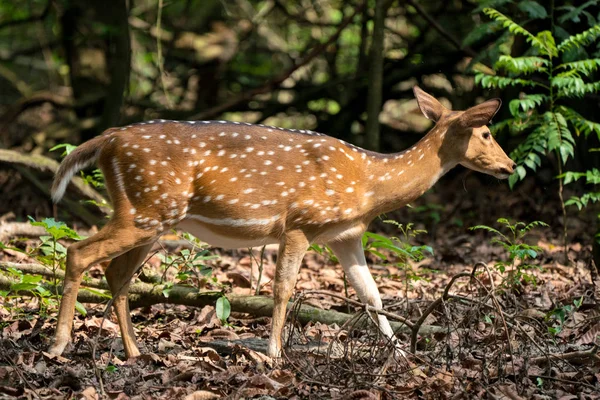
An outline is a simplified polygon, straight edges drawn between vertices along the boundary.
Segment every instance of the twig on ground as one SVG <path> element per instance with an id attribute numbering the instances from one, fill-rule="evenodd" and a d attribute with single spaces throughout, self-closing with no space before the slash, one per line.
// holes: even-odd
<path id="1" fill-rule="evenodd" d="M 453 285 L 455 281 L 462 277 L 470 276 L 470 273 L 459 273 L 452 277 L 452 278 L 445 288 L 443 295 L 430 304 L 428 308 L 423 313 L 420 317 L 418 321 L 412 326 L 411 339 L 411 353 L 415 354 L 416 350 L 418 335 L 420 328 L 426 319 L 442 302 L 446 301 L 449 295 L 448 293 L 450 289 Z"/>
<path id="2" fill-rule="evenodd" d="M 305 295 L 312 294 L 317 294 L 324 295 L 340 299 L 345 301 L 358 307 L 365 308 L 365 304 L 359 301 L 351 299 L 350 298 L 333 293 L 325 291 L 317 290 L 311 290 L 303 292 Z M 413 322 L 403 317 L 391 312 L 373 307 L 370 307 L 371 311 L 375 312 L 388 317 L 399 321 L 403 323 L 412 329 L 414 325 Z"/>
<path id="3" fill-rule="evenodd" d="M 532 358 L 528 361 L 533 364 L 541 364 L 545 362 L 554 360 L 569 361 L 582 361 L 584 362 L 589 361 L 600 362 L 600 358 L 598 355 L 598 346 L 594 346 L 592 349 L 584 351 L 577 351 L 568 353 L 556 354 L 548 354 L 547 356 L 537 357 Z"/>

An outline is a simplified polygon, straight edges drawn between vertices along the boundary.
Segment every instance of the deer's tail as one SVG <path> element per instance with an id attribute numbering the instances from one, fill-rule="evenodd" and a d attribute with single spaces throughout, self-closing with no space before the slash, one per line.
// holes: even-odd
<path id="1" fill-rule="evenodd" d="M 62 198 L 71 179 L 77 172 L 94 164 L 105 144 L 111 139 L 111 135 L 107 134 L 103 134 L 88 141 L 79 146 L 64 159 L 60 165 L 55 175 L 51 190 L 52 199 L 56 204 Z"/>

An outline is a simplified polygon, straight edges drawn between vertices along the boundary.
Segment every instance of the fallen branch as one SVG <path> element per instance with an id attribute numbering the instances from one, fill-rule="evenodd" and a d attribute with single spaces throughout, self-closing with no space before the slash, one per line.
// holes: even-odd
<path id="1" fill-rule="evenodd" d="M 416 350 L 418 335 L 421 331 L 421 327 L 425 320 L 437 307 L 448 299 L 449 295 L 449 291 L 452 286 L 456 280 L 462 277 L 469 276 L 472 274 L 464 272 L 455 275 L 446 286 L 443 295 L 430 304 L 430 305 L 423 313 L 417 322 L 413 326 L 411 332 L 411 353 L 416 354 Z"/>
<path id="2" fill-rule="evenodd" d="M 9 164 L 19 171 L 25 178 L 31 181 L 39 189 L 49 195 L 49 189 L 44 185 L 29 171 L 23 167 L 40 171 L 46 173 L 53 174 L 58 170 L 59 163 L 52 159 L 41 155 L 26 155 L 12 150 L 0 149 L 0 162 Z M 77 189 L 84 196 L 93 200 L 98 204 L 106 204 L 106 200 L 89 185 L 87 185 L 80 177 L 74 177 L 71 182 Z M 81 204 L 75 201 L 66 200 L 68 208 L 72 210 L 87 223 L 92 225 L 98 223 L 98 218 L 87 212 Z M 100 211 L 107 215 L 111 212 L 108 207 L 99 207 Z"/>
<path id="3" fill-rule="evenodd" d="M 0 242 L 7 242 L 10 238 L 17 237 L 38 237 L 47 234 L 46 230 L 42 227 L 38 226 L 34 226 L 28 223 L 18 222 L 12 222 L 8 223 L 0 223 Z"/>
<path id="4" fill-rule="evenodd" d="M 129 298 L 131 308 L 145 307 L 157 304 L 171 304 L 201 307 L 214 304 L 220 297 L 226 296 L 230 303 L 232 312 L 245 313 L 258 317 L 271 317 L 273 309 L 273 299 L 265 296 L 256 296 L 224 294 L 219 291 L 201 291 L 192 287 L 176 285 L 169 287 L 165 285 L 155 285 L 142 282 L 135 282 L 130 285 Z M 354 316 L 331 310 L 325 310 L 305 305 L 301 305 L 295 318 L 302 324 L 313 322 L 342 325 Z M 42 265 L 30 264 L 20 264 L 5 262 L 0 262 L 0 269 L 15 268 L 27 273 L 32 273 L 48 277 L 64 278 L 64 273 L 61 269 L 54 272 Z M 107 302 L 107 298 L 100 294 L 81 288 L 78 294 L 78 302 L 100 304 Z M 81 282 L 84 286 L 108 290 L 108 286 L 105 280 L 92 279 Z M 419 332 L 423 335 L 428 335 L 446 332 L 446 328 L 434 326 L 422 326 Z M 11 285 L 19 282 L 15 279 L 0 274 L 0 290 L 10 290 Z M 410 330 L 405 324 L 390 322 L 394 330 Z M 57 288 L 53 284 L 45 283 L 44 288 L 55 294 Z M 163 291 L 168 288 L 169 297 L 165 297 Z M 24 292 L 18 294 L 33 296 L 31 292 Z M 57 293 L 63 293 L 60 287 Z"/>
<path id="5" fill-rule="evenodd" d="M 598 355 L 598 347 L 594 346 L 592 349 L 584 351 L 578 351 L 566 353 L 556 354 L 550 354 L 546 356 L 534 357 L 529 360 L 530 363 L 535 365 L 542 364 L 554 360 L 569 361 L 571 362 L 576 361 L 580 363 L 584 363 L 590 361 L 596 363 L 600 363 L 600 358 Z"/>

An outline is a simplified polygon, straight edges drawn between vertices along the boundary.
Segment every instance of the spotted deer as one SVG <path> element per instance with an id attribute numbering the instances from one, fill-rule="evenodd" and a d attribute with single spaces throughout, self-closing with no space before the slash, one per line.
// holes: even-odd
<path id="1" fill-rule="evenodd" d="M 132 276 L 162 233 L 173 228 L 185 230 L 212 245 L 225 248 L 243 248 L 279 243 L 279 249 L 273 286 L 274 305 L 268 351 L 268 356 L 279 357 L 281 349 L 281 338 L 287 305 L 293 291 L 301 261 L 311 242 L 327 244 L 335 253 L 360 300 L 377 309 L 383 305 L 365 259 L 361 239 L 369 224 L 379 214 L 397 209 L 418 198 L 449 170 L 458 164 L 503 179 L 512 174 L 516 166 L 496 142 L 486 126 L 502 104 L 498 99 L 489 100 L 464 111 L 451 111 L 429 94 L 415 86 L 414 90 L 421 112 L 436 125 L 417 144 L 400 153 L 382 154 L 365 150 L 343 141 L 317 132 L 225 121 L 177 121 L 155 120 L 107 130 L 104 134 L 83 144 L 65 158 L 56 175 L 52 189 L 53 200 L 58 203 L 75 172 L 97 162 L 104 175 L 107 189 L 114 208 L 113 216 L 97 234 L 68 247 L 64 288 L 54 341 L 49 351 L 53 354 L 62 354 L 70 338 L 76 298 L 82 275 L 91 265 L 112 259 L 106 271 L 106 279 L 115 297 L 113 305 L 119 323 L 126 357 L 139 356 L 126 295 Z M 378 321 L 381 332 L 391 338 L 395 336 L 387 319 L 380 315 Z"/>

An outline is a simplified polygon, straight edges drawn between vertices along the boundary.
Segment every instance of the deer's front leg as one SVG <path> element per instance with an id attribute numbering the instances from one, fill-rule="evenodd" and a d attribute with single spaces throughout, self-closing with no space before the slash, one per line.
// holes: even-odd
<path id="1" fill-rule="evenodd" d="M 309 243 L 303 232 L 299 230 L 286 232 L 280 244 L 273 287 L 274 297 L 274 306 L 272 320 L 272 325 L 267 354 L 271 357 L 279 357 L 281 354 L 281 348 L 282 344 L 281 337 L 286 315 L 287 305 L 295 286 L 300 265 L 303 257 L 309 245 Z"/>
<path id="2" fill-rule="evenodd" d="M 364 303 L 376 308 L 382 309 L 382 301 L 378 289 L 372 276 L 368 268 L 360 238 L 338 242 L 327 243 L 339 260 L 346 274 L 347 279 L 355 290 L 360 300 Z M 386 317 L 382 315 L 377 316 L 380 331 L 388 338 L 395 340 L 393 331 Z"/>

